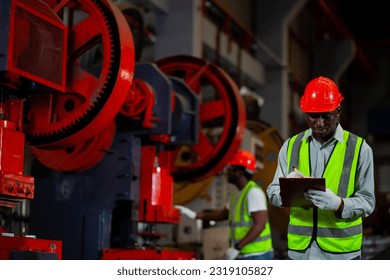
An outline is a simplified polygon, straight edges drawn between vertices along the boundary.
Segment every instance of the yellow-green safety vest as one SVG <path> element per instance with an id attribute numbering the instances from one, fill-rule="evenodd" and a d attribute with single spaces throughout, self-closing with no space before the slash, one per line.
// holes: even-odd
<path id="1" fill-rule="evenodd" d="M 291 250 L 301 251 L 306 249 L 310 244 L 312 240 L 316 240 L 318 245 L 322 250 L 334 253 L 346 253 L 360 250 L 362 245 L 362 221 L 361 217 L 345 219 L 336 218 L 334 211 L 329 211 L 321 210 L 315 207 L 307 209 L 296 207 L 291 207 L 290 212 L 290 219 L 288 227 L 288 248 Z M 355 179 L 359 155 L 364 139 L 344 130 L 344 143 L 337 141 L 326 165 L 322 176 L 326 181 L 326 187 L 330 189 L 341 198 L 347 198 L 354 194 Z M 301 140 L 308 130 L 292 137 L 289 141 L 287 154 L 288 170 L 290 173 L 295 165 L 305 176 L 311 176 L 309 137 L 302 141 Z"/>
<path id="2" fill-rule="evenodd" d="M 233 193 L 230 200 L 229 213 L 229 219 L 230 227 L 229 238 L 232 246 L 244 238 L 247 233 L 253 225 L 253 221 L 248 211 L 247 198 L 248 192 L 253 188 L 258 188 L 263 191 L 254 181 L 249 181 L 241 191 L 239 195 L 238 199 L 236 199 L 237 193 Z M 247 244 L 240 250 L 240 254 L 246 254 L 269 251 L 273 248 L 272 244 L 271 231 L 269 222 L 267 217 L 267 222 L 265 223 L 265 227 L 256 239 L 251 242 Z"/>

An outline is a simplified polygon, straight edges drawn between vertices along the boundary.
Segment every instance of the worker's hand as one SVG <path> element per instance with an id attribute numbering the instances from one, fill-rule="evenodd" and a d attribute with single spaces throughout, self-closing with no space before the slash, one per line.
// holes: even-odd
<path id="1" fill-rule="evenodd" d="M 287 175 L 287 178 L 301 178 L 306 177 L 299 171 L 295 170 L 291 172 Z"/>
<path id="2" fill-rule="evenodd" d="M 310 189 L 304 194 L 306 199 L 312 201 L 315 206 L 322 210 L 332 210 L 337 211 L 339 208 L 341 204 L 341 198 L 333 193 L 330 189 L 326 188 L 326 192 L 318 190 Z"/>
<path id="3" fill-rule="evenodd" d="M 233 260 L 237 258 L 239 254 L 239 250 L 238 250 L 233 247 L 231 247 L 227 249 L 224 256 L 224 259 L 229 260 Z"/>
<path id="4" fill-rule="evenodd" d="M 195 219 L 196 217 L 196 212 L 191 210 L 191 209 L 188 208 L 180 205 L 176 205 L 174 207 L 176 208 L 180 211 L 181 215 L 184 215 L 191 219 Z"/>

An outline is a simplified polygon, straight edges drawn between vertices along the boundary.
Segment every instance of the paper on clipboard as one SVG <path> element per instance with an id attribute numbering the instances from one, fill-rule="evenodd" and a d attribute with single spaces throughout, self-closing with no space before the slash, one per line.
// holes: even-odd
<path id="1" fill-rule="evenodd" d="M 305 208 L 314 206 L 311 201 L 307 200 L 304 196 L 304 192 L 310 189 L 315 189 L 325 191 L 325 178 L 315 178 L 311 177 L 297 178 L 291 178 L 281 177 L 279 179 L 280 189 L 280 193 L 282 200 L 282 207 L 303 207 Z"/>

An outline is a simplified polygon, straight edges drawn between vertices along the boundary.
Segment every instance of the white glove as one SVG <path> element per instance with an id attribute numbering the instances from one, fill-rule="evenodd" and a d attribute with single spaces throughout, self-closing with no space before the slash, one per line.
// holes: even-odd
<path id="1" fill-rule="evenodd" d="M 290 172 L 287 176 L 287 178 L 301 178 L 306 177 L 299 171 L 293 170 L 295 171 Z"/>
<path id="2" fill-rule="evenodd" d="M 280 193 L 280 191 L 279 189 L 279 193 L 273 193 L 269 198 L 270 203 L 276 207 L 282 207 L 282 199 Z M 280 186 L 279 188 L 280 190 Z"/>
<path id="3" fill-rule="evenodd" d="M 224 259 L 229 260 L 233 260 L 237 258 L 239 254 L 239 250 L 238 250 L 233 247 L 231 247 L 227 249 L 224 255 Z"/>
<path id="4" fill-rule="evenodd" d="M 312 201 L 315 206 L 322 210 L 332 210 L 337 211 L 340 206 L 341 202 L 341 198 L 333 193 L 330 189 L 326 188 L 326 192 L 318 190 L 310 189 L 304 194 L 306 199 Z"/>
<path id="5" fill-rule="evenodd" d="M 186 216 L 190 219 L 195 219 L 196 217 L 196 212 L 191 210 L 191 209 L 188 208 L 180 205 L 175 205 L 176 206 L 173 206 L 179 210 L 181 214 Z"/>

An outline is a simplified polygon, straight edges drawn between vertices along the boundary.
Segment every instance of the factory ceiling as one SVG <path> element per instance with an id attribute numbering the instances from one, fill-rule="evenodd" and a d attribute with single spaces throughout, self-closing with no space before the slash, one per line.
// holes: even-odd
<path id="1" fill-rule="evenodd" d="M 386 1 L 377 0 L 365 1 L 344 0 L 340 1 L 336 0 L 312 0 L 311 2 L 317 11 L 321 11 L 320 20 L 324 24 L 324 28 L 329 28 L 328 31 L 331 31 L 334 38 L 349 38 L 354 40 L 358 51 L 357 58 L 352 64 L 349 70 L 349 75 L 352 82 L 357 81 L 373 82 L 379 78 L 379 63 L 390 59 L 390 20 L 386 6 Z M 328 25 L 329 19 L 334 25 Z"/>

